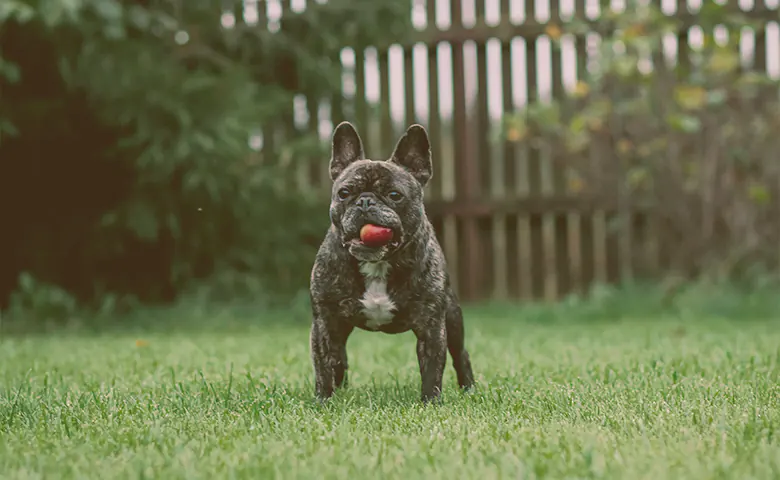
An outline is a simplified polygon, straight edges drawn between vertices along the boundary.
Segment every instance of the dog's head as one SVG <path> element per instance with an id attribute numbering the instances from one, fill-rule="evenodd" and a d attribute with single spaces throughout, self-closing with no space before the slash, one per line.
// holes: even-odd
<path id="1" fill-rule="evenodd" d="M 386 258 L 412 239 L 421 227 L 425 216 L 423 202 L 423 188 L 432 176 L 430 145 L 426 130 L 421 125 L 412 125 L 399 140 L 391 157 L 381 161 L 366 159 L 361 139 L 354 127 L 348 122 L 343 122 L 335 128 L 332 138 L 332 156 L 330 162 L 330 175 L 333 182 L 330 210 L 331 221 L 343 244 L 356 259 L 363 261 L 378 261 Z M 360 239 L 360 230 L 367 223 L 392 229 L 393 235 L 390 243 L 377 247 L 366 245 Z"/>

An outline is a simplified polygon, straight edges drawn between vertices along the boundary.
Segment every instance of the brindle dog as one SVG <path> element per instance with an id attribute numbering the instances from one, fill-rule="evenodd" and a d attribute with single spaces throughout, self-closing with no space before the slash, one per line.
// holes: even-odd
<path id="1" fill-rule="evenodd" d="M 464 345 L 464 328 L 461 308 L 457 297 L 450 284 L 444 255 L 426 214 L 423 202 L 423 188 L 432 176 L 430 143 L 425 128 L 413 124 L 399 140 L 391 157 L 381 161 L 366 159 L 360 137 L 350 122 L 343 122 L 335 128 L 332 138 L 332 155 L 329 168 L 333 183 L 330 210 L 331 225 L 319 250 L 311 274 L 310 291 L 313 313 L 310 341 L 317 397 L 324 400 L 332 396 L 335 389 L 346 385 L 348 364 L 346 346 L 349 335 L 355 328 L 391 334 L 413 331 L 417 339 L 417 354 L 422 382 L 422 402 L 440 399 L 447 350 L 451 355 L 459 386 L 468 390 L 474 383 L 471 361 Z M 359 232 L 368 223 L 389 228 L 394 232 L 392 242 L 382 246 L 370 246 L 361 242 Z"/>

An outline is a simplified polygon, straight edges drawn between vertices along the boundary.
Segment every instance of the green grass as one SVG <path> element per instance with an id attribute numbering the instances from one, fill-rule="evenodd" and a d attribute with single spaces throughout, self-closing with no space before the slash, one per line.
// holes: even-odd
<path id="1" fill-rule="evenodd" d="M 603 321 L 559 318 L 540 308 L 517 310 L 492 308 L 467 311 L 467 342 L 480 386 L 470 395 L 459 394 L 448 359 L 443 406 L 424 408 L 419 402 L 419 377 L 412 334 L 393 336 L 357 332 L 349 341 L 351 385 L 325 406 L 314 403 L 306 323 L 231 324 L 226 313 L 212 328 L 119 330 L 101 334 L 71 333 L 5 337 L 0 344 L 0 475 L 4 478 L 341 478 L 687 478 L 778 478 L 780 474 L 780 321 L 729 321 L 713 315 L 696 317 L 653 315 L 643 318 Z"/>

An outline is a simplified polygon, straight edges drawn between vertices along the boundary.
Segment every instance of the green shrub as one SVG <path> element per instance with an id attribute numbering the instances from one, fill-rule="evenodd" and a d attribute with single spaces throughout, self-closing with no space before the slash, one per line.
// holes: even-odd
<path id="1" fill-rule="evenodd" d="M 727 280 L 761 277 L 760 271 L 772 272 L 780 255 L 780 163 L 776 160 L 780 149 L 780 107 L 777 83 L 758 68 L 742 64 L 738 51 L 739 31 L 755 31 L 757 46 L 761 48 L 767 15 L 742 13 L 730 3 L 705 2 L 693 19 L 704 33 L 704 47 L 680 50 L 687 53 L 675 60 L 662 53 L 662 38 L 676 37 L 688 27 L 680 17 L 664 15 L 654 2 L 630 2 L 622 13 L 607 12 L 593 24 L 575 21 L 546 29 L 558 49 L 561 39 L 593 30 L 601 33 L 597 55 L 586 70 L 580 65 L 579 83 L 564 97 L 552 102 L 535 101 L 522 111 L 506 116 L 504 127 L 506 137 L 549 154 L 557 168 L 566 172 L 568 188 L 574 193 L 617 200 L 618 208 L 650 210 L 663 249 L 671 255 L 671 270 L 685 276 Z M 717 42 L 713 32 L 724 27 L 730 33 L 726 43 Z"/>
<path id="2" fill-rule="evenodd" d="M 301 93 L 313 99 L 330 98 L 340 87 L 340 65 L 336 60 L 344 43 L 356 46 L 405 31 L 409 6 L 403 2 L 354 3 L 346 0 L 335 0 L 323 5 L 313 3 L 302 13 L 285 12 L 279 32 L 251 26 L 227 30 L 220 27 L 220 2 L 163 2 L 92 0 L 26 2 L 10 0 L 0 6 L 0 216 L 4 222 L 0 244 L 0 305 L 6 307 L 22 271 L 46 284 L 57 285 L 82 304 L 105 309 L 105 298 L 135 297 L 142 302 L 172 301 L 183 292 L 213 279 L 210 296 L 221 299 L 237 295 L 267 299 L 293 299 L 308 283 L 310 265 L 328 222 L 319 194 L 295 187 L 295 176 L 312 161 L 327 162 L 328 147 L 314 132 L 295 129 L 292 120 L 293 97 Z M 258 151 L 249 144 L 261 132 L 265 146 Z"/>

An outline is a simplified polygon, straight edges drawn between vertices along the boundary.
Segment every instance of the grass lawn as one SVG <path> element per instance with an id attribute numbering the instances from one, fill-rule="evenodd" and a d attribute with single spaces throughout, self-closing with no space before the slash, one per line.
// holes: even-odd
<path id="1" fill-rule="evenodd" d="M 314 404 L 307 326 L 303 323 L 162 330 L 118 331 L 100 334 L 73 333 L 5 337 L 0 342 L 0 474 L 1 478 L 339 478 L 674 478 L 780 478 L 780 322 L 656 316 L 613 321 L 541 320 L 512 309 L 467 310 L 467 343 L 480 386 L 470 395 L 459 394 L 448 358 L 443 406 L 428 408 L 419 405 L 419 377 L 412 334 L 392 336 L 358 332 L 349 340 L 350 386 L 326 405 Z"/>

